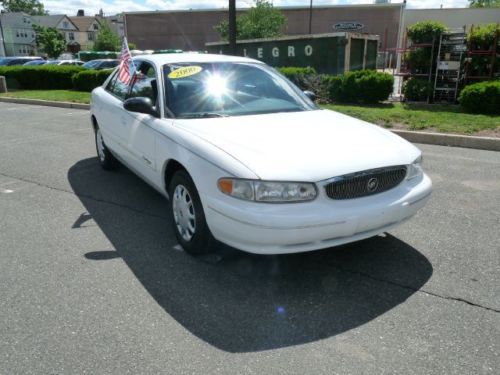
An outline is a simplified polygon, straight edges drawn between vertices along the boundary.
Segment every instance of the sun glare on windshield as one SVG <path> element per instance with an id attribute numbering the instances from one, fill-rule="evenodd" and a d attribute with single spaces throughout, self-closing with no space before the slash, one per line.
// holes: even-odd
<path id="1" fill-rule="evenodd" d="M 227 79 L 221 76 L 217 73 L 211 74 L 206 78 L 205 83 L 205 88 L 208 95 L 218 98 L 220 98 L 228 92 L 227 83 Z"/>

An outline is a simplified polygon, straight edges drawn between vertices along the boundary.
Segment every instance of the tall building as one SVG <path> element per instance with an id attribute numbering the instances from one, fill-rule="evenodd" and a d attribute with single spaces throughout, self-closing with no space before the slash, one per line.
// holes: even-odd
<path id="1" fill-rule="evenodd" d="M 1 21 L 1 17 L 0 20 L 0 57 L 2 57 L 6 56 L 5 48 L 4 45 L 3 28 Z"/>
<path id="2" fill-rule="evenodd" d="M 10 12 L 8 13 L 0 13 L 0 18 L 2 46 L 0 48 L 0 55 L 9 56 L 27 56 L 34 55 L 36 50 L 36 36 L 32 25 L 33 23 L 31 16 L 23 12 Z"/>

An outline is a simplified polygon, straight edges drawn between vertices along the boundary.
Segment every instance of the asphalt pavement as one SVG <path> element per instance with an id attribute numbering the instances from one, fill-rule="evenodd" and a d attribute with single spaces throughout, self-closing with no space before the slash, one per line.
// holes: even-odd
<path id="1" fill-rule="evenodd" d="M 223 247 L 214 255 L 194 258 L 184 253 L 177 245 L 167 216 L 165 199 L 125 168 L 105 173 L 98 165 L 88 111 L 0 103 L 0 374 L 396 374 L 498 374 L 500 366 L 500 152 L 423 145 L 424 167 L 434 182 L 434 193 L 426 207 L 407 223 L 386 235 L 345 246 L 298 255 L 256 256 Z"/>

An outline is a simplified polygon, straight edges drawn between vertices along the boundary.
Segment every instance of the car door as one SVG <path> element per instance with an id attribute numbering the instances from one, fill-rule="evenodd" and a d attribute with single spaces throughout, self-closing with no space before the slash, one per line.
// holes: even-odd
<path id="1" fill-rule="evenodd" d="M 123 108 L 123 102 L 127 97 L 130 86 L 124 83 L 119 80 L 116 72 L 105 88 L 105 91 L 100 93 L 100 98 L 94 104 L 97 108 L 99 115 L 97 119 L 100 128 L 106 145 L 120 158 L 127 164 L 133 163 L 133 157 L 129 154 L 127 145 L 130 132 L 128 128 L 130 126 L 129 113 Z"/>
<path id="2" fill-rule="evenodd" d="M 155 138 L 157 134 L 155 129 L 161 126 L 160 121 L 160 111 L 157 117 L 147 114 L 132 112 L 127 112 L 127 123 L 126 127 L 127 133 L 127 144 L 128 152 L 133 158 L 133 167 L 141 174 L 151 182 L 155 181 L 155 176 L 157 169 L 155 158 Z M 157 109 L 159 108 L 158 97 L 158 93 L 157 74 L 153 65 L 147 62 L 140 62 L 137 66 L 137 72 L 132 83 L 128 98 L 141 97 L 146 97 L 150 99 Z"/>

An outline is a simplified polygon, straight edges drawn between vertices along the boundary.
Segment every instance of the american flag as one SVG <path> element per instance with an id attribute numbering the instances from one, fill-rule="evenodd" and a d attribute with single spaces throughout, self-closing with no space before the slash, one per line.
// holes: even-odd
<path id="1" fill-rule="evenodd" d="M 124 36 L 123 40 L 120 59 L 120 63 L 119 68 L 118 77 L 123 83 L 128 84 L 135 73 L 135 66 L 133 63 L 129 49 L 127 40 Z"/>

